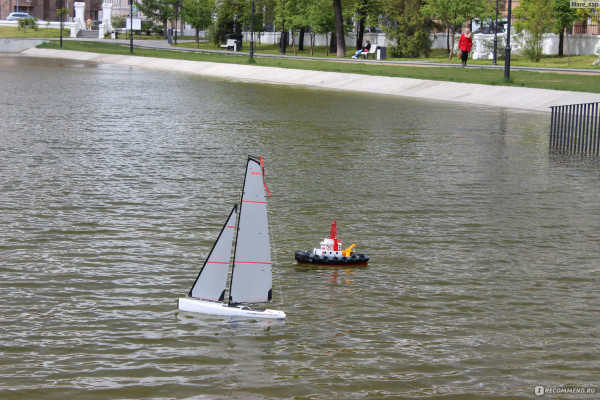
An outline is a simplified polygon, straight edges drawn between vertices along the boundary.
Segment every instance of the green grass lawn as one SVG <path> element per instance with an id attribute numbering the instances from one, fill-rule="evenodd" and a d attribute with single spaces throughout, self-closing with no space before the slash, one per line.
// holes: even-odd
<path id="1" fill-rule="evenodd" d="M 326 54 L 325 47 L 316 47 L 312 56 L 319 60 L 304 59 L 261 57 L 261 54 L 280 54 L 278 45 L 255 43 L 255 54 L 253 65 L 286 68 L 363 74 L 369 75 L 399 77 L 492 85 L 503 85 L 600 93 L 600 73 L 595 75 L 539 72 L 511 70 L 509 82 L 504 81 L 504 69 L 489 69 L 477 68 L 477 65 L 491 65 L 491 60 L 469 60 L 470 68 L 458 68 L 436 65 L 449 63 L 446 50 L 434 50 L 429 58 L 420 60 L 429 62 L 431 66 L 419 66 L 387 64 L 383 61 L 353 62 L 338 62 L 334 53 Z M 198 46 L 193 42 L 181 42 L 171 50 L 163 50 L 135 48 L 133 55 L 139 56 L 225 63 L 247 64 L 250 60 L 248 56 L 233 52 L 219 53 L 190 51 Z M 117 44 L 110 41 L 84 41 L 66 40 L 61 49 L 102 53 L 130 55 L 129 46 Z M 0 27 L 0 37 L 41 37 L 43 33 L 45 37 L 58 37 L 59 29 L 20 30 L 9 27 Z M 522 57 L 511 57 L 511 66 L 525 66 L 567 68 L 567 57 L 544 57 L 540 63 L 532 63 Z M 570 56 L 569 68 L 597 68 L 590 65 L 598 57 L 593 56 Z M 220 50 L 218 45 L 200 42 L 199 49 Z M 297 51 L 298 56 L 311 56 L 309 46 L 305 46 L 303 52 Z M 47 48 L 59 48 L 58 40 L 41 46 Z M 403 59 L 389 58 L 388 61 L 418 61 L 415 59 Z M 286 55 L 294 55 L 294 50 L 291 45 L 287 50 Z M 460 65 L 460 60 L 455 57 L 450 63 Z M 249 44 L 244 42 L 244 52 L 248 52 Z M 348 61 L 352 53 L 351 49 L 346 52 Z M 505 61 L 498 59 L 498 65 L 503 66 Z M 157 35 L 149 38 L 161 40 Z M 193 39 L 185 36 L 181 41 Z M 134 45 L 139 38 L 134 35 Z M 68 35 L 63 30 L 63 38 Z"/>
<path id="2" fill-rule="evenodd" d="M 26 29 L 19 29 L 16 27 L 0 26 L 0 38 L 60 38 L 60 29 L 48 28 L 39 28 L 36 30 L 30 28 Z M 66 29 L 63 29 L 63 37 L 68 37 L 70 34 L 70 30 Z"/>
<path id="3" fill-rule="evenodd" d="M 539 62 L 532 62 L 524 57 L 512 55 L 511 60 L 511 66 L 558 68 L 595 69 L 600 70 L 600 66 L 593 66 L 592 64 L 598 57 L 594 55 L 574 56 L 566 57 L 550 56 L 546 56 Z M 433 49 L 430 56 L 418 59 L 410 58 L 396 58 L 390 57 L 388 52 L 387 60 L 394 61 L 413 61 L 417 60 L 435 63 L 452 64 L 461 65 L 461 60 L 456 55 L 450 60 L 446 49 Z M 305 45 L 301 52 L 297 47 L 295 52 L 293 46 L 288 46 L 286 50 L 286 55 L 294 55 L 310 57 L 318 57 L 336 59 L 336 53 L 327 52 L 325 46 L 315 46 L 311 55 L 310 46 Z M 256 55 L 265 54 L 275 55 L 280 53 L 279 45 L 255 43 L 254 50 Z M 176 47 L 213 50 L 221 50 L 219 46 L 215 44 L 200 42 L 198 45 L 194 42 L 179 43 Z M 470 59 L 468 64 L 473 66 L 478 65 L 491 65 L 493 60 L 474 60 Z M 504 65 L 504 59 L 499 57 L 503 55 L 503 51 L 498 51 L 497 65 Z M 346 54 L 349 59 L 353 54 L 355 50 L 347 46 Z M 243 51 L 249 52 L 249 43 L 243 42 Z M 185 39 L 194 39 L 186 37 Z"/>

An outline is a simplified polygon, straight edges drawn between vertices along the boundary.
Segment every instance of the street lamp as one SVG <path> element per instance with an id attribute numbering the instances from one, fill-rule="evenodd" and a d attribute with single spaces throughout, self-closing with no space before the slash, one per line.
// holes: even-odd
<path id="1" fill-rule="evenodd" d="M 63 1 L 65 0 L 61 0 L 59 13 L 60 15 L 60 46 L 62 49 L 63 41 L 63 34 L 62 36 L 63 30 L 63 13 L 64 5 Z"/>
<path id="2" fill-rule="evenodd" d="M 133 53 L 133 0 L 129 0 L 130 8 L 130 53 Z"/>
<path id="3" fill-rule="evenodd" d="M 510 77 L 510 50 L 511 52 L 510 43 L 510 35 L 511 19 L 511 15 L 512 1 L 508 0 L 508 5 L 507 28 L 506 48 L 505 63 L 505 80 L 508 80 Z"/>
<path id="4" fill-rule="evenodd" d="M 250 47 L 250 59 L 253 59 L 254 47 L 254 17 L 255 5 L 254 0 L 252 0 L 251 5 L 251 28 Z"/>
<path id="5" fill-rule="evenodd" d="M 492 64 L 497 66 L 497 40 L 498 20 L 498 16 L 499 0 L 496 0 L 496 16 L 495 20 L 494 39 L 493 56 L 493 60 Z"/>
<path id="6" fill-rule="evenodd" d="M 179 1 L 180 0 L 177 0 L 175 6 L 175 29 L 174 44 L 177 45 L 177 33 L 178 19 Z"/>

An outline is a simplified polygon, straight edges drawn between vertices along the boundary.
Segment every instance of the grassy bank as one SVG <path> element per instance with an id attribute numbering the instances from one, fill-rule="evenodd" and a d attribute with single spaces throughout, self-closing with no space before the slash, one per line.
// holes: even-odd
<path id="1" fill-rule="evenodd" d="M 511 65 L 515 66 L 530 67 L 580 69 L 592 69 L 600 70 L 600 66 L 593 66 L 592 64 L 598 57 L 594 55 L 574 56 L 569 57 L 547 56 L 543 57 L 540 62 L 532 62 L 525 57 L 512 55 L 511 60 Z M 428 57 L 419 59 L 409 58 L 394 58 L 387 54 L 389 61 L 425 61 L 433 63 L 453 64 L 460 65 L 461 61 L 459 57 L 455 55 L 450 61 L 447 49 L 433 49 L 431 53 Z M 337 58 L 335 53 L 327 52 L 324 46 L 315 46 L 312 54 L 309 46 L 305 46 L 301 52 L 296 46 L 296 53 L 291 45 L 287 47 L 286 54 L 291 56 L 296 55 L 306 57 Z M 280 54 L 280 49 L 278 45 L 269 44 L 255 43 L 255 52 L 259 54 L 276 55 Z M 204 43 L 202 42 L 198 45 L 192 42 L 185 42 L 177 45 L 180 48 L 187 48 L 205 50 L 221 50 L 219 46 L 211 43 Z M 478 60 L 470 59 L 468 64 L 473 66 L 480 65 L 490 66 L 493 61 L 488 59 Z M 497 65 L 504 65 L 504 49 L 498 51 Z M 355 50 L 348 45 L 346 53 L 348 59 L 351 57 Z M 249 43 L 244 43 L 244 51 L 249 52 Z"/>
<path id="2" fill-rule="evenodd" d="M 275 58 L 261 57 L 259 53 L 255 59 L 255 65 L 295 69 L 302 69 L 370 75 L 423 79 L 492 85 L 503 85 L 600 93 L 600 75 L 589 75 L 554 73 L 547 73 L 524 71 L 511 71 L 511 82 L 505 83 L 503 69 L 494 70 L 475 68 L 464 68 L 444 67 L 432 65 L 423 67 L 392 64 L 386 64 L 379 62 L 337 62 L 335 58 L 316 60 L 308 60 L 284 58 Z M 249 60 L 248 56 L 242 56 L 232 52 L 226 53 L 207 53 L 178 50 L 162 50 L 139 48 L 134 48 L 134 55 L 139 56 L 225 63 L 247 64 Z M 105 42 L 63 41 L 63 49 L 69 50 L 116 54 L 129 55 L 129 46 Z M 53 42 L 40 46 L 46 48 L 59 48 L 58 42 Z"/>
<path id="3" fill-rule="evenodd" d="M 19 29 L 15 27 L 0 26 L 0 38 L 20 38 L 18 39 L 26 38 L 60 38 L 60 29 L 50 28 L 40 28 L 36 30 L 31 28 L 25 29 Z M 63 37 L 68 37 L 70 33 L 70 30 L 63 29 Z"/>

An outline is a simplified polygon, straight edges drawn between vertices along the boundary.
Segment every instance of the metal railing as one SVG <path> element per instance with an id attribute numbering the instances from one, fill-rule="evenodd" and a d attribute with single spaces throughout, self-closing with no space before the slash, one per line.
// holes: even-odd
<path id="1" fill-rule="evenodd" d="M 596 35 L 600 34 L 599 24 L 597 23 L 589 23 L 585 22 L 577 21 L 573 24 L 571 33 L 574 34 L 589 34 Z"/>
<path id="2" fill-rule="evenodd" d="M 583 154 L 600 154 L 600 103 L 587 103 L 585 104 L 580 104 L 557 106 L 551 107 L 550 149 L 555 150 Z"/>

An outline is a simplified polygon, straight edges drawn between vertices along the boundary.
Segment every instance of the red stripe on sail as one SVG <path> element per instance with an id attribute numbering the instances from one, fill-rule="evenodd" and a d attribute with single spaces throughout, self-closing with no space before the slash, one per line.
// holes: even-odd
<path id="1" fill-rule="evenodd" d="M 265 204 L 268 202 L 264 201 L 258 201 L 244 200 L 243 203 L 252 203 L 261 204 Z"/>

